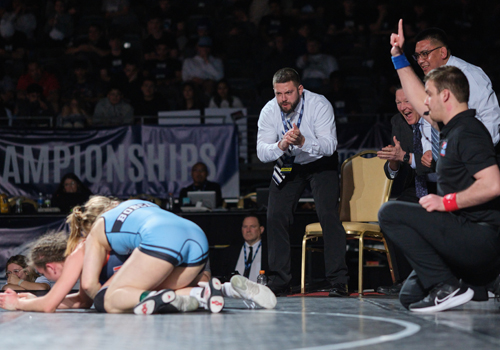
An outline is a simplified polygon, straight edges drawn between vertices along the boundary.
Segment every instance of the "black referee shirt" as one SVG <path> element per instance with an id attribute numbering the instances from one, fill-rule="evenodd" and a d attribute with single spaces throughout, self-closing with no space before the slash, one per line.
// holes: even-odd
<path id="1" fill-rule="evenodd" d="M 490 135 L 485 126 L 475 118 L 476 112 L 473 108 L 455 115 L 441 130 L 440 139 L 440 155 L 437 163 L 438 185 L 438 195 L 443 196 L 447 194 L 462 191 L 470 187 L 475 181 L 474 176 L 477 172 L 496 164 L 496 156 L 494 146 Z M 473 222 L 483 222 L 500 227 L 500 197 L 481 205 L 458 210 L 454 213 L 465 217 Z"/>

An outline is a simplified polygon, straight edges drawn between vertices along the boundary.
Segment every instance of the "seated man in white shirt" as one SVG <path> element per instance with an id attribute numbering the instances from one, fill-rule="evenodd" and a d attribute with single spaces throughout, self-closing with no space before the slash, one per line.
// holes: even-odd
<path id="1" fill-rule="evenodd" d="M 203 89 L 208 96 L 211 96 L 214 88 L 215 82 L 221 80 L 224 76 L 224 68 L 222 60 L 211 55 L 212 39 L 208 37 L 201 37 L 196 45 L 197 53 L 194 57 L 185 59 L 182 66 L 182 80 L 185 82 L 192 81 L 198 85 L 203 87 Z"/>

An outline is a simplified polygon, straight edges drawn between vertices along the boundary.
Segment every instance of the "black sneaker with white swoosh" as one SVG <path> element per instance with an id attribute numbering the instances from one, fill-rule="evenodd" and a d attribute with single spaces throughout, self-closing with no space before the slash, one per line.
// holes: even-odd
<path id="1" fill-rule="evenodd" d="M 471 300 L 474 295 L 474 291 L 470 288 L 459 286 L 453 286 L 448 284 L 440 283 L 433 288 L 430 292 L 429 295 L 422 300 L 416 303 L 410 304 L 409 308 L 411 312 L 428 313 L 437 312 L 449 309 L 466 303 Z"/>

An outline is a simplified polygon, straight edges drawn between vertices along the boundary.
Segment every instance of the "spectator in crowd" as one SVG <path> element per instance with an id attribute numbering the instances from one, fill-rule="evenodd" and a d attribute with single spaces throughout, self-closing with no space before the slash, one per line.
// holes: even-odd
<path id="1" fill-rule="evenodd" d="M 129 61 L 124 64 L 123 73 L 121 79 L 117 79 L 123 93 L 124 99 L 132 105 L 142 97 L 142 93 L 141 89 L 142 83 L 141 74 L 137 63 L 133 61 Z"/>
<path id="2" fill-rule="evenodd" d="M 216 191 L 216 202 L 217 207 L 221 207 L 223 203 L 222 198 L 220 184 L 206 180 L 209 174 L 207 164 L 199 162 L 194 164 L 191 170 L 191 175 L 194 182 L 190 185 L 181 189 L 179 196 L 181 203 L 183 203 L 183 199 L 187 197 L 187 193 L 190 191 Z"/>
<path id="3" fill-rule="evenodd" d="M 318 91 L 317 90 L 327 83 L 331 73 L 339 69 L 336 59 L 331 55 L 321 53 L 320 48 L 321 43 L 318 39 L 314 38 L 307 39 L 307 53 L 298 58 L 296 64 L 302 71 L 302 81 L 305 88 Z"/>
<path id="4" fill-rule="evenodd" d="M 130 8 L 130 0 L 102 0 L 102 10 L 106 19 L 108 22 L 109 26 L 114 28 L 118 30 L 121 30 L 134 25 L 137 23 L 137 19 L 135 15 Z"/>
<path id="5" fill-rule="evenodd" d="M 244 107 L 241 101 L 238 97 L 230 95 L 229 87 L 227 81 L 222 80 L 217 83 L 216 92 L 214 96 L 210 99 L 209 108 L 242 108 Z"/>
<path id="6" fill-rule="evenodd" d="M 52 206 L 60 208 L 62 213 L 70 213 L 74 207 L 78 205 L 82 205 L 87 202 L 90 197 L 92 193 L 82 182 L 75 173 L 67 173 L 62 178 L 58 187 L 54 193 L 52 197 Z"/>
<path id="7" fill-rule="evenodd" d="M 13 0 L 12 2 L 10 11 L 4 13 L 1 20 L 4 24 L 11 23 L 9 24 L 13 26 L 14 30 L 22 32 L 26 35 L 28 39 L 33 40 L 34 38 L 34 32 L 37 26 L 36 16 L 27 9 L 26 0 Z"/>
<path id="8" fill-rule="evenodd" d="M 43 126 L 47 127 L 51 125 L 50 121 L 54 115 L 54 112 L 50 103 L 43 97 L 43 89 L 40 85 L 33 83 L 26 88 L 26 98 L 22 99 L 18 99 L 16 105 L 14 113 L 17 117 L 22 117 L 22 119 L 18 119 L 15 124 L 21 126 Z M 48 117 L 46 118 L 37 118 L 33 119 L 29 117 Z"/>
<path id="9" fill-rule="evenodd" d="M 287 50 L 287 41 L 284 35 L 278 34 L 272 37 L 272 41 L 268 42 L 260 51 L 262 52 L 262 61 L 260 64 L 260 71 L 258 76 L 261 87 L 269 89 L 269 76 L 273 75 L 278 70 L 283 66 L 290 67 L 294 66 L 295 64 L 291 54 Z M 273 93 L 272 93 L 270 98 L 272 98 Z"/>
<path id="10" fill-rule="evenodd" d="M 72 16 L 66 11 L 66 5 L 65 1 L 61 0 L 54 1 L 53 11 L 47 20 L 44 27 L 44 33 L 45 31 L 47 45 L 50 47 L 63 47 L 66 45 L 73 33 L 73 28 L 74 28 Z"/>
<path id="11" fill-rule="evenodd" d="M 141 89 L 142 94 L 141 98 L 136 101 L 133 105 L 135 116 L 149 116 L 143 119 L 143 124 L 154 125 L 158 124 L 158 112 L 163 111 L 169 110 L 169 106 L 165 98 L 162 98 L 157 92 L 156 85 L 154 79 L 149 78 L 145 78 L 142 82 Z"/>
<path id="12" fill-rule="evenodd" d="M 312 38 L 311 35 L 311 27 L 308 22 L 304 22 L 299 25 L 295 37 L 291 39 L 288 45 L 288 50 L 292 55 L 294 59 L 295 59 L 307 54 L 307 46 L 308 40 Z"/>
<path id="13" fill-rule="evenodd" d="M 283 12 L 280 0 L 269 0 L 268 5 L 269 5 L 270 13 L 262 18 L 259 24 L 259 30 L 261 38 L 265 43 L 272 41 L 272 36 L 279 34 L 288 35 L 287 31 L 292 26 L 289 20 L 283 13 Z"/>
<path id="14" fill-rule="evenodd" d="M 77 58 L 89 61 L 93 67 L 99 67 L 101 63 L 101 58 L 109 54 L 110 50 L 109 45 L 103 33 L 103 29 L 99 25 L 91 24 L 88 29 L 87 37 L 77 40 L 74 44 L 70 44 L 70 47 L 66 50 L 66 54 L 75 55 Z"/>
<path id="15" fill-rule="evenodd" d="M 131 125 L 134 120 L 134 112 L 132 106 L 128 103 L 122 100 L 123 96 L 121 90 L 117 87 L 111 87 L 108 92 L 107 96 L 98 102 L 95 108 L 93 117 L 91 119 L 91 125 L 96 126 L 114 126 Z"/>
<path id="16" fill-rule="evenodd" d="M 328 26 L 329 35 L 336 39 L 331 43 L 334 44 L 335 52 L 345 52 L 350 53 L 356 47 L 361 47 L 364 45 L 363 40 L 363 34 L 365 31 L 365 25 L 366 21 L 362 13 L 355 0 L 343 0 L 340 6 L 337 6 L 337 3 L 332 1 L 331 8 L 326 11 L 334 14 L 331 21 Z"/>
<path id="17" fill-rule="evenodd" d="M 158 44 L 164 44 L 172 50 L 171 54 L 173 57 L 177 57 L 177 50 L 176 43 L 173 37 L 167 33 L 163 29 L 163 25 L 161 17 L 158 13 L 153 13 L 148 20 L 147 25 L 147 37 L 143 41 L 142 45 L 143 49 L 144 59 L 146 61 L 157 59 L 155 49 Z"/>
<path id="18" fill-rule="evenodd" d="M 211 55 L 212 39 L 208 37 L 201 37 L 197 44 L 197 55 L 192 58 L 186 58 L 183 63 L 182 70 L 182 77 L 183 81 L 194 81 L 198 86 L 203 86 L 205 82 L 213 83 L 223 78 L 224 76 L 224 69 L 222 60 Z"/>
<path id="19" fill-rule="evenodd" d="M 82 100 L 85 104 L 85 109 L 89 110 L 93 110 L 94 107 L 98 100 L 100 95 L 104 96 L 103 89 L 98 83 L 96 79 L 88 72 L 88 63 L 84 61 L 78 60 L 73 63 L 72 74 L 64 82 L 62 92 L 62 101 L 67 104 L 72 98 L 76 97 Z"/>
<path id="20" fill-rule="evenodd" d="M 107 69 L 108 73 L 112 79 L 123 78 L 125 62 L 131 61 L 132 57 L 123 46 L 123 42 L 121 36 L 117 33 L 111 34 L 108 42 L 109 44 L 110 52 L 102 58 L 101 62 L 102 62 L 101 68 Z"/>
<path id="21" fill-rule="evenodd" d="M 196 85 L 191 82 L 187 82 L 182 85 L 181 91 L 182 89 L 182 97 L 177 109 L 182 110 L 199 110 L 204 108 L 204 104 L 201 99 L 200 94 Z"/>
<path id="22" fill-rule="evenodd" d="M 27 88 L 32 84 L 37 84 L 42 87 L 42 95 L 50 102 L 59 100 L 59 92 L 60 86 L 59 81 L 55 75 L 46 71 L 42 69 L 41 65 L 36 61 L 30 61 L 27 66 L 27 70 L 26 74 L 22 75 L 19 79 L 17 83 L 17 97 L 23 99 L 26 95 Z"/>
<path id="23" fill-rule="evenodd" d="M 182 66 L 179 60 L 171 58 L 170 50 L 165 43 L 160 43 L 156 45 L 155 52 L 155 58 L 145 62 L 144 75 L 153 79 L 154 79 L 159 86 L 168 86 L 180 82 L 182 79 Z"/>
<path id="24" fill-rule="evenodd" d="M 245 29 L 244 24 L 237 22 L 232 22 L 229 26 L 228 30 L 224 35 L 224 44 L 223 48 L 224 56 L 225 60 L 234 60 L 243 64 L 244 61 L 248 62 L 253 55 L 254 45 L 254 37 L 249 33 Z"/>
<path id="25" fill-rule="evenodd" d="M 25 33 L 14 29 L 14 25 L 8 21 L 0 20 L 0 57 L 6 70 L 10 72 L 13 76 L 18 76 L 22 74 L 24 69 L 24 61 L 26 57 L 26 53 L 28 52 L 28 41 Z"/>
<path id="26" fill-rule="evenodd" d="M 333 106 L 336 119 L 338 123 L 344 123 L 348 121 L 349 116 L 360 112 L 358 103 L 357 94 L 345 85 L 345 78 L 341 71 L 333 71 L 330 75 L 327 85 L 323 86 L 322 90 L 325 96 Z"/>
<path id="27" fill-rule="evenodd" d="M 163 25 L 163 31 L 169 33 L 175 33 L 177 26 L 177 24 L 185 15 L 179 6 L 170 0 L 158 0 L 157 5 L 153 8 L 151 12 L 157 14 L 160 18 Z"/>
<path id="28" fill-rule="evenodd" d="M 1 289 L 5 291 L 8 288 L 18 291 L 31 290 L 46 290 L 50 289 L 49 281 L 43 277 L 38 277 L 36 273 L 28 266 L 25 255 L 16 255 L 10 257 L 7 261 L 5 271 L 6 269 L 7 283 Z"/>
<path id="29" fill-rule="evenodd" d="M 6 70 L 4 66 L 0 65 L 0 99 L 4 107 L 9 109 L 10 111 L 14 111 L 15 101 L 15 86 L 14 81 L 11 76 L 6 74 Z"/>
<path id="30" fill-rule="evenodd" d="M 85 108 L 85 104 L 83 100 L 79 98 L 74 97 L 68 103 L 64 105 L 60 114 L 57 120 L 57 126 L 64 128 L 81 128 L 85 127 L 88 123 L 89 115 Z"/>

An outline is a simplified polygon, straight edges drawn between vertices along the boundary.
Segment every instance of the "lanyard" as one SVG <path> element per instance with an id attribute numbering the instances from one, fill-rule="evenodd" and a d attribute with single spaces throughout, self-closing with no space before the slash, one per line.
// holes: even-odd
<path id="1" fill-rule="evenodd" d="M 243 245 L 244 250 L 245 262 L 245 269 L 249 269 L 251 266 L 262 244 L 262 241 L 261 241 L 258 246 L 253 256 L 253 257 L 248 256 L 247 258 L 246 244 Z M 247 259 L 251 258 L 251 260 L 250 261 Z"/>
<path id="2" fill-rule="evenodd" d="M 305 93 L 304 91 L 301 98 L 302 100 L 302 104 L 300 113 L 296 124 L 299 129 L 300 127 L 301 121 L 303 116 L 305 100 Z M 284 127 L 284 129 L 285 131 L 281 133 L 285 134 L 289 129 L 287 124 L 285 115 L 283 111 L 281 111 L 282 122 Z"/>

